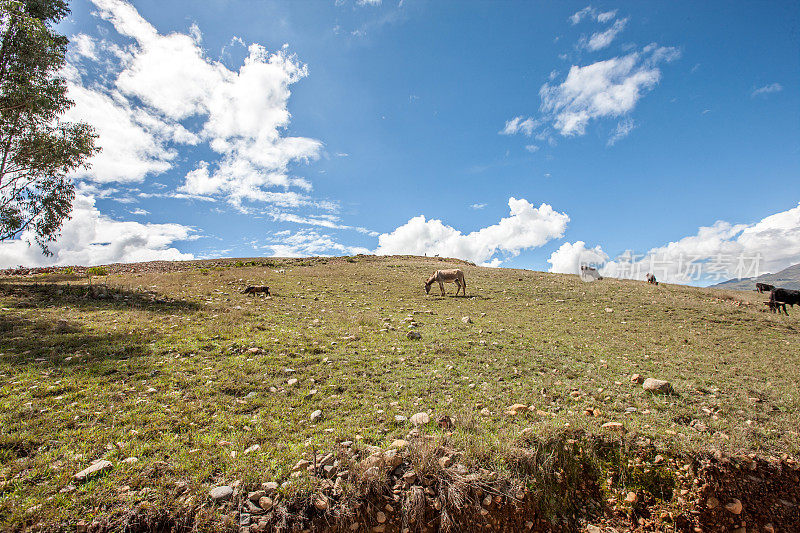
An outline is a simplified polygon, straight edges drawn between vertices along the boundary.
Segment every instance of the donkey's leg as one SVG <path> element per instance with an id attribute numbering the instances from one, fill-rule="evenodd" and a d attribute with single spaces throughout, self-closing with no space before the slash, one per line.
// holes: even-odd
<path id="1" fill-rule="evenodd" d="M 442 296 L 446 296 L 445 288 L 444 287 L 444 283 L 440 280 L 438 281 L 440 288 L 441 294 Z"/>

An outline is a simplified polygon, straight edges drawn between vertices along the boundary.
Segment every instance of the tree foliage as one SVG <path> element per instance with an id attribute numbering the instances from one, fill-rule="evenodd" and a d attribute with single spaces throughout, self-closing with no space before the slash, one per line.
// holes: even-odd
<path id="1" fill-rule="evenodd" d="M 57 239 L 64 221 L 70 217 L 75 191 L 69 173 L 81 167 L 86 167 L 88 158 L 99 150 L 95 145 L 96 135 L 89 125 L 82 123 L 69 123 L 59 119 L 74 103 L 67 98 L 66 80 L 58 74 L 64 65 L 68 40 L 50 28 L 69 12 L 66 0 L 0 0 L 0 29 L 2 36 L 0 47 L 0 241 L 31 235 L 46 254 L 50 253 L 46 244 Z"/>

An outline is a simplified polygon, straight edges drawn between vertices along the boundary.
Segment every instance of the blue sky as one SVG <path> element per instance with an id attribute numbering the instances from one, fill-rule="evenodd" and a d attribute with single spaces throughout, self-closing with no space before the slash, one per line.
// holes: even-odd
<path id="1" fill-rule="evenodd" d="M 638 2 L 634 3 L 355 1 L 286 2 L 77 0 L 59 30 L 72 39 L 66 76 L 76 105 L 67 118 L 95 124 L 104 150 L 90 170 L 76 175 L 79 193 L 75 213 L 50 259 L 21 242 L 0 244 L 0 265 L 92 263 L 197 257 L 373 253 L 442 253 L 493 265 L 574 273 L 582 261 L 602 266 L 608 275 L 643 277 L 652 267 L 666 280 L 701 284 L 734 275 L 734 264 L 759 258 L 758 270 L 776 270 L 800 261 L 800 8 L 796 2 Z M 680 269 L 688 263 L 717 264 L 695 280 Z M 630 249 L 639 268 L 626 272 L 617 256 Z"/>

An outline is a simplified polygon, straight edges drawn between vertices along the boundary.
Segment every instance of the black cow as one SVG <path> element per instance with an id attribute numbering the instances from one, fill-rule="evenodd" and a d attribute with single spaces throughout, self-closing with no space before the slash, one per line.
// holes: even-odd
<path id="1" fill-rule="evenodd" d="M 775 287 L 775 286 L 769 284 L 757 282 L 756 284 L 756 288 L 757 292 L 761 293 L 765 292 L 769 292 L 776 288 Z"/>
<path id="2" fill-rule="evenodd" d="M 658 282 L 655 276 L 655 275 L 648 273 L 646 275 L 646 280 L 649 284 L 653 284 L 658 285 Z"/>
<path id="3" fill-rule="evenodd" d="M 793 307 L 796 304 L 800 305 L 800 291 L 780 288 L 776 288 L 771 291 L 768 305 L 773 312 L 777 311 L 779 314 L 781 307 L 787 316 L 788 314 L 786 307 L 787 304 Z"/>

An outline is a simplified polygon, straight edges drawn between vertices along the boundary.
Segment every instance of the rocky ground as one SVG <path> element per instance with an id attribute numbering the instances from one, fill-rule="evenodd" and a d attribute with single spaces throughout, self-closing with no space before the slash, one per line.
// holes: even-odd
<path id="1" fill-rule="evenodd" d="M 82 268 L 8 271 L 0 280 L 0 529 L 12 531 L 447 531 L 792 531 L 798 522 L 797 454 L 800 449 L 799 326 L 796 314 L 781 317 L 763 312 L 762 295 L 615 280 L 584 283 L 572 276 L 480 267 L 447 259 L 350 257 L 329 259 L 250 259 L 114 265 L 91 271 Z M 433 268 L 462 267 L 469 281 L 468 298 L 425 296 L 421 284 Z M 273 297 L 246 297 L 240 291 L 249 284 L 269 284 Z"/>

